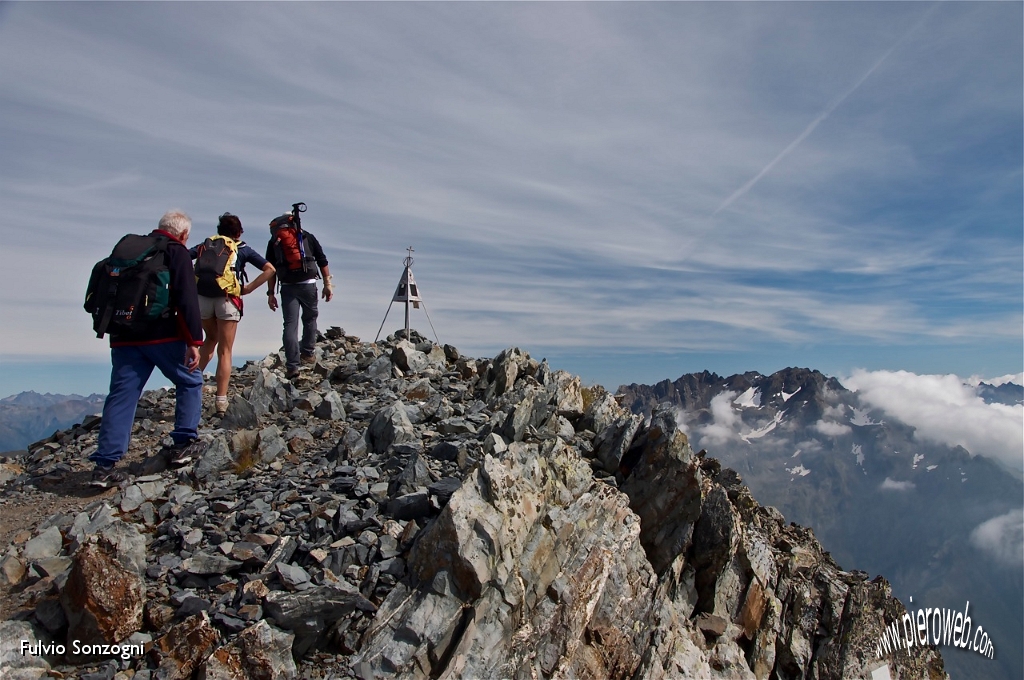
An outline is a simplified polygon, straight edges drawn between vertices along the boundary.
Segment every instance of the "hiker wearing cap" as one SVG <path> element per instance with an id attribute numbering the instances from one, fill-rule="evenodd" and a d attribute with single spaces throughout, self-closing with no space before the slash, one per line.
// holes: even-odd
<path id="1" fill-rule="evenodd" d="M 173 463 L 182 464 L 205 452 L 206 443 L 198 439 L 203 379 L 199 367 L 202 332 L 194 272 L 186 245 L 191 231 L 191 218 L 181 211 L 169 211 L 159 221 L 158 228 L 147 236 L 129 235 L 120 240 L 110 257 L 97 263 L 93 270 L 86 296 L 85 309 L 92 314 L 98 338 L 109 332 L 112 367 L 109 390 L 104 403 L 96 451 L 88 457 L 96 465 L 90 485 L 105 488 L 127 481 L 127 474 L 114 468 L 129 447 L 136 408 L 144 387 L 154 368 L 158 368 L 175 386 L 175 418 L 172 433 L 173 446 L 160 451 Z"/>
<path id="2" fill-rule="evenodd" d="M 271 310 L 277 310 L 279 306 L 275 291 L 279 280 L 283 318 L 283 343 L 286 359 L 286 377 L 290 379 L 298 376 L 300 363 L 311 364 L 315 361 L 316 322 L 318 314 L 318 294 L 316 281 L 321 275 L 324 280 L 322 298 L 329 302 L 333 297 L 333 287 L 327 259 L 317 239 L 301 227 L 298 214 L 305 209 L 305 204 L 294 204 L 292 213 L 281 215 L 270 223 L 271 238 L 267 246 L 266 259 L 275 267 L 276 273 L 269 279 L 268 304 Z M 302 326 L 301 341 L 298 332 L 300 314 Z"/>
<path id="3" fill-rule="evenodd" d="M 227 411 L 227 397 L 232 367 L 232 351 L 237 329 L 243 310 L 242 296 L 247 295 L 266 283 L 274 274 L 274 266 L 241 239 L 243 228 L 239 217 L 225 212 L 218 220 L 217 235 L 190 249 L 191 256 L 194 260 L 199 304 L 205 339 L 200 351 L 199 368 L 203 372 L 212 359 L 215 349 L 217 356 L 215 409 L 219 416 Z M 262 271 L 257 278 L 246 284 L 245 264 L 250 264 Z"/>

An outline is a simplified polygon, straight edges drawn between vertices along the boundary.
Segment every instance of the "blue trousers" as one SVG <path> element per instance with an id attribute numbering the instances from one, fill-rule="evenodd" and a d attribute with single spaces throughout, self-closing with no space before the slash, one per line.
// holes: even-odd
<path id="1" fill-rule="evenodd" d="M 155 367 L 176 387 L 175 429 L 170 434 L 176 445 L 182 445 L 196 438 L 201 415 L 203 375 L 198 369 L 190 372 L 183 364 L 187 345 L 182 341 L 155 344 L 117 347 L 111 348 L 112 370 L 109 391 L 104 402 L 97 451 L 89 456 L 89 460 L 104 467 L 112 466 L 125 454 L 129 446 L 136 408 L 143 389 Z"/>
<path id="2" fill-rule="evenodd" d="M 310 355 L 314 354 L 317 331 L 316 321 L 318 316 L 318 291 L 315 283 L 305 284 L 281 284 L 281 307 L 284 319 L 283 332 L 283 343 L 286 359 L 286 369 L 297 369 L 300 362 L 300 353 Z M 302 334 L 300 342 L 298 335 L 298 328 L 301 312 Z"/>

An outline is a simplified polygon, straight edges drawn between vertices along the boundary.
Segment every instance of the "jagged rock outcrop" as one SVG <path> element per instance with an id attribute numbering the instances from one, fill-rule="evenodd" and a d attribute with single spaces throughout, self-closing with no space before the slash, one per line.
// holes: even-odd
<path id="1" fill-rule="evenodd" d="M 1000 523 L 999 517 L 1020 517 L 1024 494 L 1019 473 L 1007 470 L 981 450 L 968 451 L 948 441 L 932 426 L 904 422 L 895 412 L 876 408 L 864 394 L 847 389 L 835 379 L 804 368 L 787 368 L 768 375 L 751 372 L 723 378 L 707 372 L 685 375 L 671 382 L 621 387 L 617 398 L 632 412 L 647 415 L 657 406 L 674 405 L 694 448 L 707 448 L 724 466 L 737 470 L 760 503 L 778 507 L 789 520 L 813 528 L 816 537 L 840 564 L 886 575 L 896 597 L 928 606 L 943 602 L 972 603 L 997 649 L 1015 649 L 1024 635 L 1024 622 L 1018 607 L 1006 606 L 1023 600 L 1020 560 L 1001 559 L 998 551 L 980 548 L 981 527 Z M 993 658 L 944 646 L 944 665 L 952 677 L 984 677 L 993 680 L 1021 680 L 1024 667 L 1017 655 L 996 653 Z M 983 384 L 962 389 L 987 401 L 1014 404 L 1020 386 L 1002 385 L 999 395 Z M 906 408 L 926 408 L 908 396 Z M 1008 535 L 995 542 L 999 546 L 1014 544 Z M 1006 412 L 1006 405 L 985 410 Z"/>
<path id="2" fill-rule="evenodd" d="M 140 476 L 76 516 L 54 516 L 34 532 L 33 554 L 13 545 L 3 556 L 26 567 L 21 579 L 65 594 L 73 578 L 45 574 L 44 559 L 67 559 L 72 575 L 101 551 L 105 573 L 139 580 L 146 602 L 124 607 L 125 623 L 111 612 L 93 615 L 108 641 L 136 640 L 149 653 L 109 662 L 139 678 L 253 678 L 257 677 L 550 678 L 843 678 L 867 676 L 883 627 L 903 613 L 883 579 L 842 571 L 806 529 L 786 524 L 779 511 L 758 505 L 736 474 L 692 449 L 669 409 L 656 410 L 648 421 L 622 408 L 612 396 L 513 347 L 488 360 L 474 360 L 415 336 L 365 344 L 333 328 L 318 346 L 318 362 L 293 381 L 284 380 L 282 359 L 276 354 L 237 373 L 231 414 L 200 431 L 212 447 L 187 470 L 156 470 L 137 460 Z M 4 493 L 29 494 L 60 473 L 71 474 L 96 435 L 90 431 L 39 443 Z M 146 393 L 134 441 L 153 451 L 168 430 L 174 402 L 165 394 Z M 899 677 L 943 677 L 942 660 L 934 650 L 923 647 L 892 667 Z M 52 634 L 68 634 L 73 622 L 62 623 L 44 600 L 26 603 L 27 617 Z M 85 668 L 55 656 L 47 660 L 73 675 Z M 122 525 L 145 537 L 145 551 Z"/>

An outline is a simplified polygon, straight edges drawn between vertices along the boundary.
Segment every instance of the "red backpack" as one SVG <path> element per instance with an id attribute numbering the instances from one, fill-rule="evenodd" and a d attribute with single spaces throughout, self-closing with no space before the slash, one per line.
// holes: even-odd
<path id="1" fill-rule="evenodd" d="M 283 283 L 296 283 L 319 277 L 317 265 L 312 253 L 306 251 L 304 233 L 302 229 L 299 214 L 305 210 L 305 203 L 293 204 L 293 212 L 274 219 L 270 224 L 272 237 L 271 245 L 278 277 Z"/>

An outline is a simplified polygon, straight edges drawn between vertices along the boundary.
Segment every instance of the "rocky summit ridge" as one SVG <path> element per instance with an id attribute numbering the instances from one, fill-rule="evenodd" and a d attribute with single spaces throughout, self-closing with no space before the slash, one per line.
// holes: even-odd
<path id="1" fill-rule="evenodd" d="M 129 459 L 134 479 L 71 512 L 58 512 L 17 533 L 0 558 L 0 594 L 10 605 L 0 626 L 0 675 L 6 678 L 73 677 L 94 680 L 197 678 L 867 678 L 880 664 L 875 648 L 885 628 L 905 614 L 885 579 L 841 570 L 808 529 L 787 523 L 776 509 L 759 505 L 737 475 L 703 452 L 693 453 L 670 408 L 656 408 L 648 419 L 625 410 L 612 395 L 513 347 L 490 359 L 472 359 L 417 335 L 366 344 L 334 327 L 319 341 L 315 364 L 288 382 L 280 354 L 247 365 L 234 376 L 235 394 L 224 420 L 206 419 L 201 433 L 210 449 L 188 468 L 173 470 L 155 453 L 172 426 L 173 398 L 167 390 L 146 393 L 140 402 Z M 91 420 L 33 445 L 24 459 L 6 463 L 0 507 L 24 507 L 48 494 L 82 495 L 98 422 Z M 946 678 L 937 650 L 917 646 L 887 660 L 892 678 Z M 119 657 L 80 653 L 75 643 L 134 645 Z M 36 643 L 43 654 L 18 654 L 20 639 Z"/>

